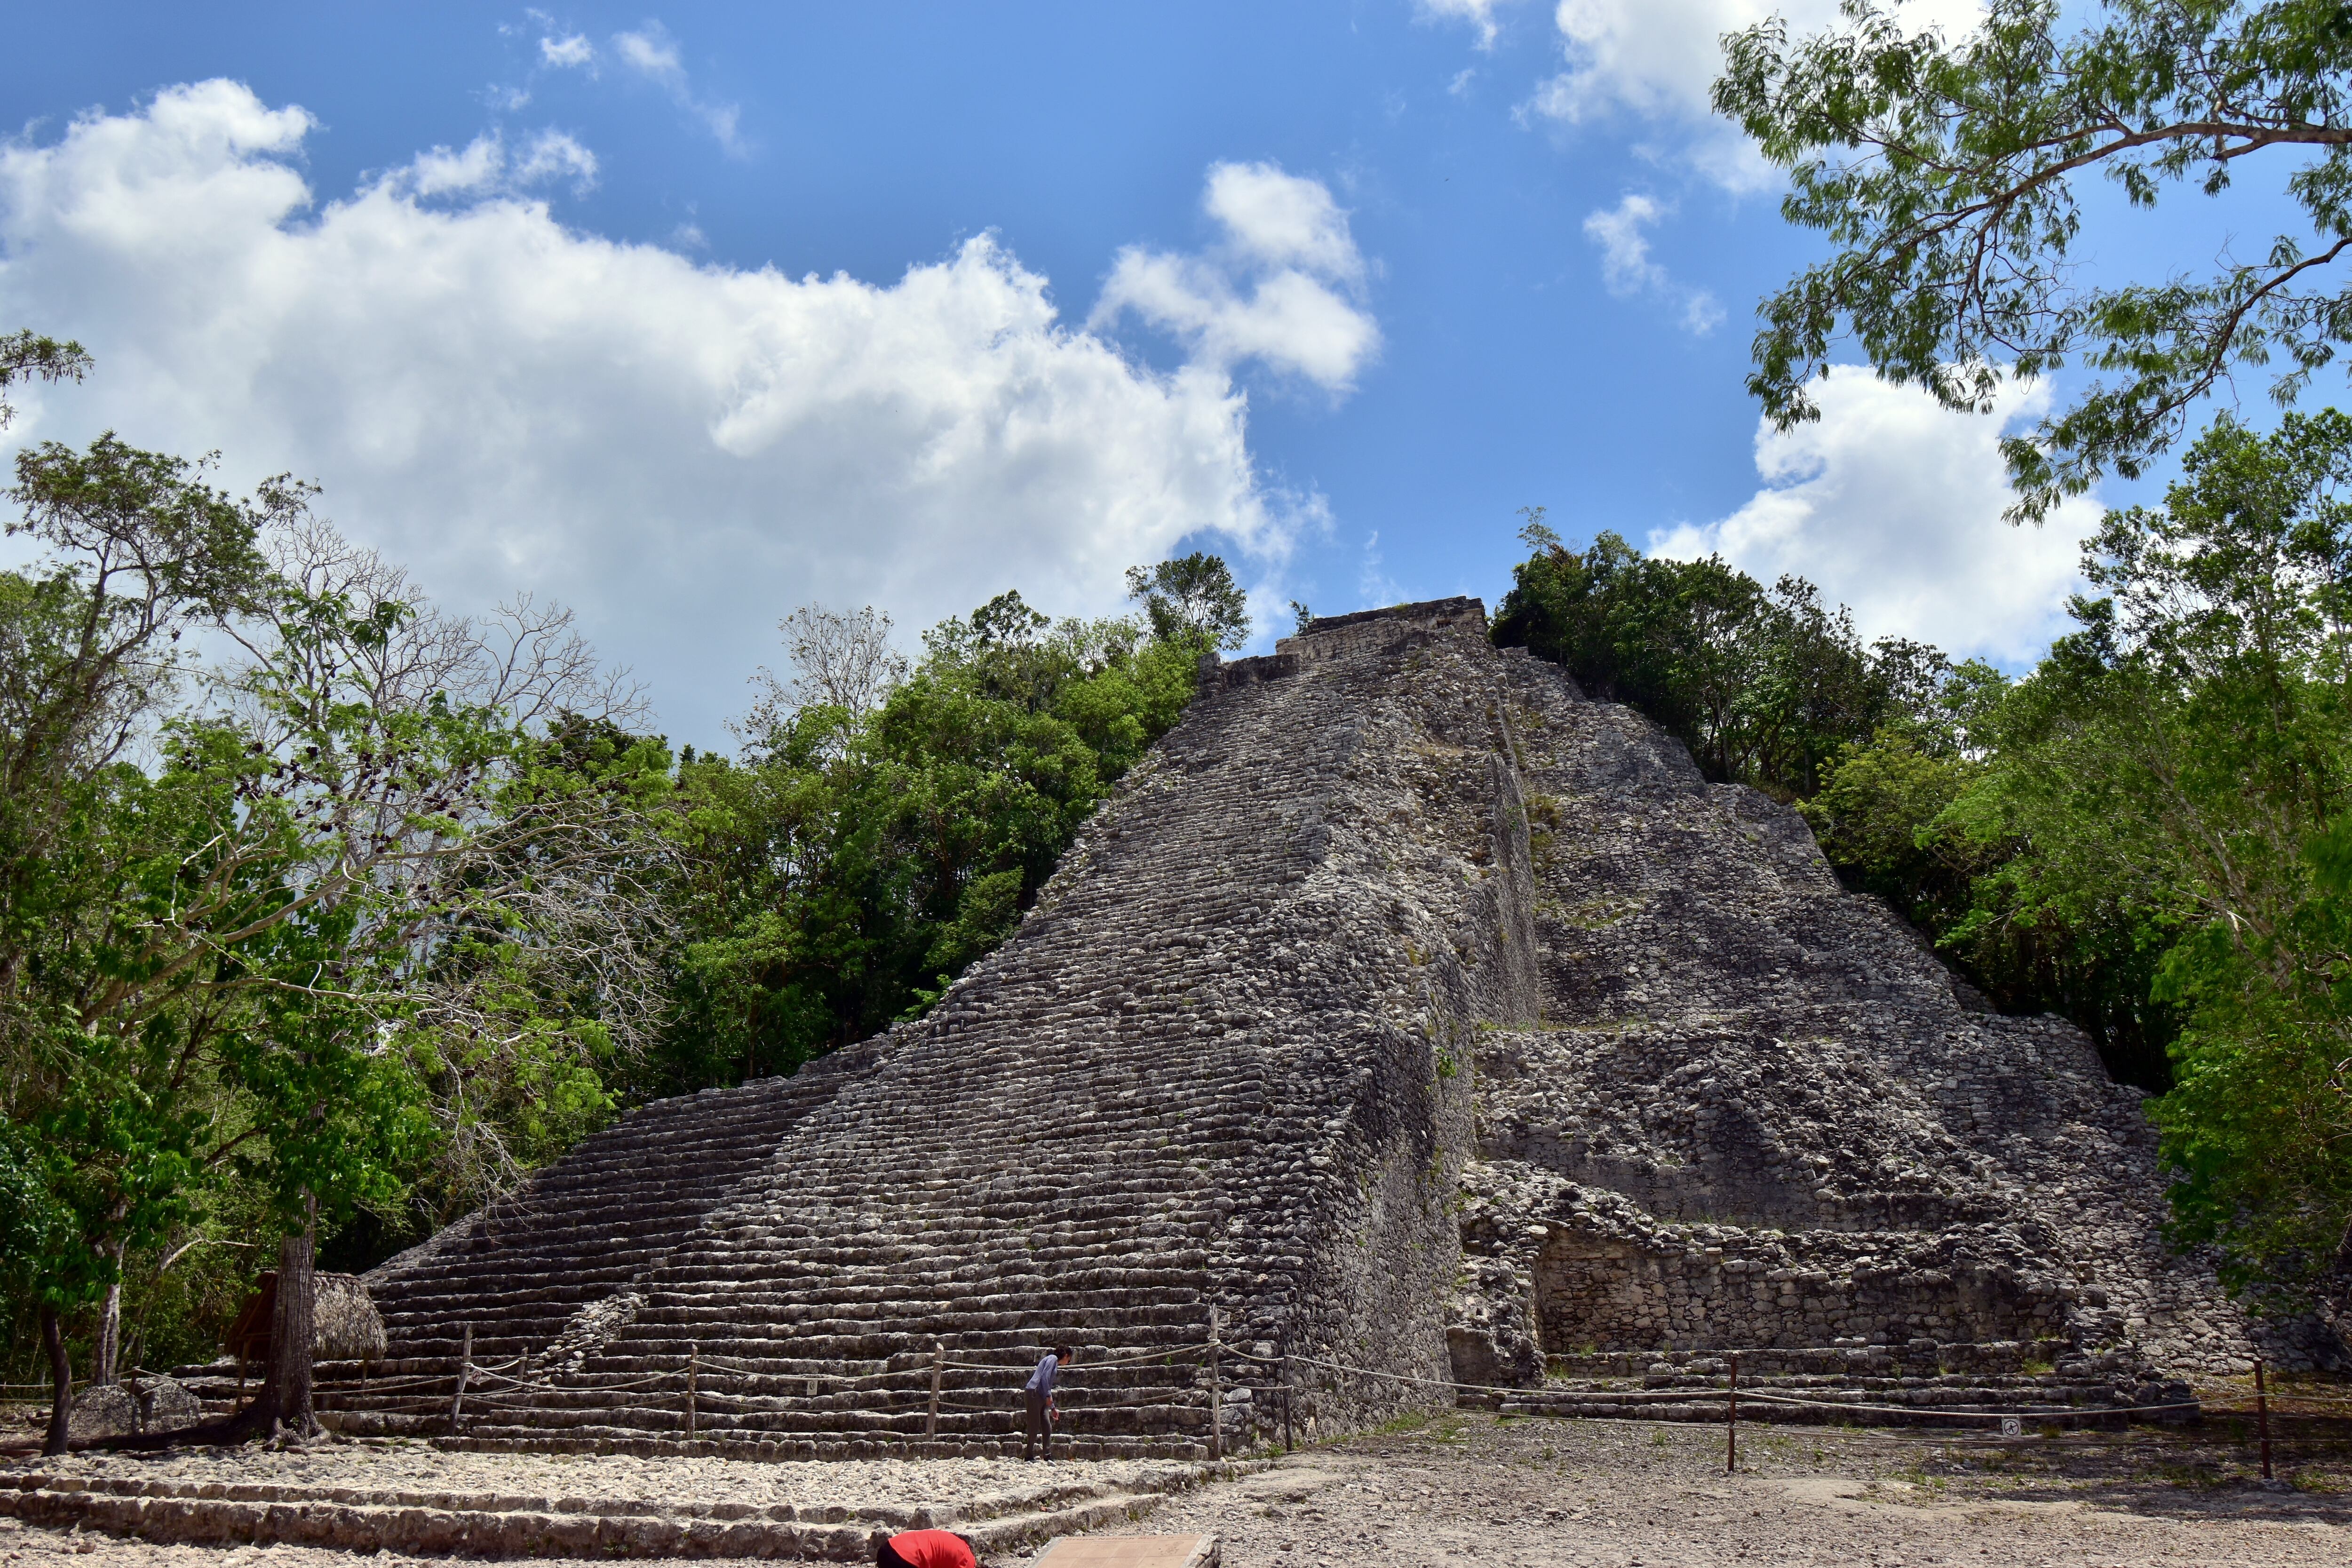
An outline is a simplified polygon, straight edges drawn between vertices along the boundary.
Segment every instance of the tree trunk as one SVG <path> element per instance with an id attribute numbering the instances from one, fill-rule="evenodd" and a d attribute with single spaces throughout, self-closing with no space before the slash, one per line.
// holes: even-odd
<path id="1" fill-rule="evenodd" d="M 317 1431 L 312 1402 L 314 1337 L 316 1201 L 306 1195 L 306 1219 L 301 1232 L 283 1238 L 275 1304 L 269 1363 L 260 1398 L 257 1402 L 274 1424 L 282 1425 L 289 1436 L 306 1439 Z"/>
<path id="2" fill-rule="evenodd" d="M 107 1245 L 103 1250 L 114 1265 L 114 1276 L 102 1300 L 93 1350 L 91 1386 L 111 1385 L 119 1381 L 118 1352 L 120 1340 L 122 1284 L 121 1274 L 123 1247 L 119 1240 Z"/>
<path id="3" fill-rule="evenodd" d="M 71 1406 L 71 1377 L 69 1358 L 58 1308 L 45 1303 L 39 1310 L 40 1329 L 50 1364 L 54 1391 L 51 1415 L 43 1452 L 47 1455 L 62 1455 L 68 1451 L 68 1426 Z"/>

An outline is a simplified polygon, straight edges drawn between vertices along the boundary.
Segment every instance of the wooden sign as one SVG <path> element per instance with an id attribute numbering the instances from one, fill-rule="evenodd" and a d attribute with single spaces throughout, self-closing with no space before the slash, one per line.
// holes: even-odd
<path id="1" fill-rule="evenodd" d="M 1100 1534 L 1056 1539 L 1036 1561 L 1034 1568 L 1216 1568 L 1221 1560 L 1221 1539 L 1213 1534 L 1116 1536 Z"/>

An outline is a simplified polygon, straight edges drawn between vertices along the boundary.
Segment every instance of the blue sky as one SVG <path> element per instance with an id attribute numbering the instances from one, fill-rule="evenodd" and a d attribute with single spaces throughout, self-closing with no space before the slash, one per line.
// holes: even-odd
<path id="1" fill-rule="evenodd" d="M 32 394 L 8 441 L 117 429 L 140 445 L 222 454 L 236 482 L 290 468 L 326 486 L 325 511 L 460 609 L 528 591 L 572 604 L 604 653 L 637 669 L 674 737 L 712 744 L 794 605 L 877 603 L 912 633 L 1010 586 L 1057 614 L 1116 609 L 1119 568 L 1182 546 L 1223 550 L 1252 587 L 1268 637 L 1294 597 L 1327 613 L 1457 592 L 1500 597 L 1526 504 L 1573 538 L 1606 527 L 1668 551 L 1720 549 L 1761 575 L 1799 569 L 1857 608 L 1866 633 L 1904 632 L 2014 663 L 2054 630 L 2086 506 L 2039 534 L 2003 528 L 1990 422 L 1957 420 L 1856 374 L 1832 383 L 1823 426 L 1763 448 L 1742 383 L 1754 301 L 1813 252 L 1778 219 L 1772 185 L 1701 105 L 1717 33 L 1762 12 L 1751 0 L 1393 0 L 1275 5 L 12 5 L 0 79 L 0 323 L 79 335 L 100 361 L 86 386 Z M 2210 255 L 2206 231 L 2158 225 L 2130 246 Z"/>

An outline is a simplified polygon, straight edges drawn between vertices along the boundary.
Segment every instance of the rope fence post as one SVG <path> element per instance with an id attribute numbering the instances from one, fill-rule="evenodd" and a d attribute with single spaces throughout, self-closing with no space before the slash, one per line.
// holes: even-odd
<path id="1" fill-rule="evenodd" d="M 1729 1379 L 1727 1424 L 1727 1474 L 1737 1472 L 1737 1431 L 1738 1416 L 1738 1352 L 1732 1352 L 1729 1357 Z"/>
<path id="2" fill-rule="evenodd" d="M 463 1400 L 473 1369 L 471 1324 L 463 1324 L 460 1363 L 450 1408 L 449 1424 L 452 1436 L 460 1435 Z"/>
<path id="3" fill-rule="evenodd" d="M 1293 1421 L 1290 1367 L 1286 1341 L 1278 1364 L 1278 1375 L 1286 1455 L 1295 1451 L 1295 1428 Z"/>
<path id="4" fill-rule="evenodd" d="M 933 1438 L 937 1436 L 942 1377 L 945 1359 L 944 1340 L 935 1340 L 934 1359 L 930 1378 L 929 1405 L 925 1431 L 925 1437 Z"/>
<path id="5" fill-rule="evenodd" d="M 2268 1415 L 2265 1374 L 2263 1362 L 2258 1356 L 2254 1362 L 2261 1472 L 2263 1479 L 2273 1479 L 2273 1464 Z"/>
<path id="6" fill-rule="evenodd" d="M 1219 1356 L 1221 1324 L 1221 1310 L 1213 1304 L 1210 1316 L 1209 1359 L 1210 1390 L 1210 1456 L 1213 1460 L 1222 1459 L 1222 1391 Z"/>
<path id="7" fill-rule="evenodd" d="M 697 1404 L 698 1368 L 698 1343 L 690 1343 L 686 1379 L 686 1439 L 690 1443 L 696 1439 L 698 1422 Z"/>

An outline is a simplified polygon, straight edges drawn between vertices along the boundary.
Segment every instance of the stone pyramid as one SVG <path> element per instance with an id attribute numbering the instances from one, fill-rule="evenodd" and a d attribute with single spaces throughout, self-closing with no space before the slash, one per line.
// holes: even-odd
<path id="1" fill-rule="evenodd" d="M 467 1441 L 573 1447 L 694 1441 L 781 1456 L 990 1449 L 1018 1436 L 1018 1380 L 1050 1343 L 1078 1342 L 1070 1429 L 1079 1453 L 1194 1453 L 1267 1432 L 1281 1353 L 1360 1370 L 1293 1365 L 1294 1417 L 1330 1428 L 1454 1399 L 1448 1381 L 1523 1387 L 1598 1358 L 1745 1349 L 1881 1359 L 1929 1345 L 1942 1367 L 2015 1372 L 2041 1358 L 2135 1377 L 2243 1365 L 2249 1331 L 2202 1264 L 2165 1255 L 2154 1148 L 2137 1102 L 2063 1021 L 1995 1016 L 1881 905 L 1843 892 L 1795 815 L 1748 789 L 1706 784 L 1682 749 L 1629 710 L 1585 701 L 1564 672 L 1487 643 L 1483 606 L 1460 598 L 1317 621 L 1269 657 L 1205 667 L 1200 698 L 1091 822 L 1012 941 L 961 978 L 929 1016 L 781 1079 L 646 1105 L 490 1207 L 368 1276 L 393 1346 L 382 1365 L 336 1370 L 326 1403 L 347 1429 L 443 1433 L 459 1346 L 506 1369 L 477 1385 Z M 1215 1415 L 1202 1348 L 1219 1321 Z"/>

